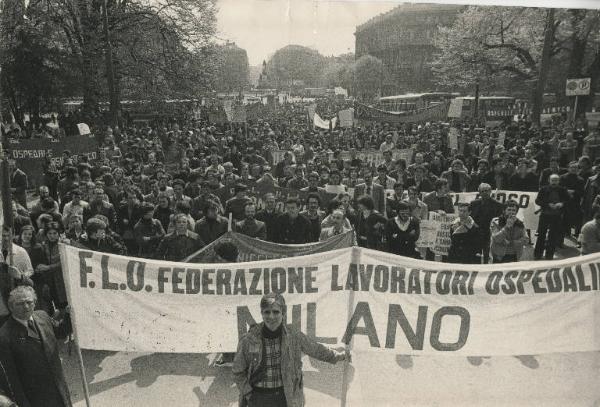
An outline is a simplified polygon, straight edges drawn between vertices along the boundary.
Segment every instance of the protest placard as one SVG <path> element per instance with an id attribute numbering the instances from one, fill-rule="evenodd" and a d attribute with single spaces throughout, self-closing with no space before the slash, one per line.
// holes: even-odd
<path id="1" fill-rule="evenodd" d="M 79 136 L 67 137 L 59 140 L 41 139 L 26 139 L 13 142 L 10 146 L 10 157 L 15 159 L 18 167 L 27 174 L 30 186 L 33 187 L 40 185 L 44 182 L 43 175 L 44 165 L 48 159 L 52 160 L 56 165 L 62 165 L 62 153 L 67 150 L 71 153 L 69 156 L 76 164 L 81 155 L 85 155 L 91 160 L 97 159 L 98 144 L 94 136 Z"/>

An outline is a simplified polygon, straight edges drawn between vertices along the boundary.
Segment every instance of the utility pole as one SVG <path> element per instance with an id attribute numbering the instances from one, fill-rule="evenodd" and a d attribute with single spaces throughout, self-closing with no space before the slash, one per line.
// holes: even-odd
<path id="1" fill-rule="evenodd" d="M 119 100 L 117 92 L 116 92 L 114 76 L 114 67 L 113 62 L 112 47 L 110 39 L 110 34 L 108 24 L 108 19 L 107 0 L 103 0 L 104 9 L 103 28 L 105 39 L 105 55 L 107 79 L 109 92 L 110 111 L 110 123 L 113 127 L 118 125 L 119 109 Z"/>
<path id="2" fill-rule="evenodd" d="M 473 117 L 476 123 L 479 119 L 479 100 L 480 96 L 479 94 L 480 90 L 479 79 L 477 79 L 475 89 L 474 105 L 473 110 Z"/>

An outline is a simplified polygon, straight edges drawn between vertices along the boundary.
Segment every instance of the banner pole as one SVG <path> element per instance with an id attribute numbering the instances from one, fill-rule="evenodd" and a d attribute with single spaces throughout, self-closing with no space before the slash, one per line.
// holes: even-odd
<path id="1" fill-rule="evenodd" d="M 231 232 L 232 230 L 232 212 L 229 213 L 228 222 L 228 231 Z"/>
<path id="2" fill-rule="evenodd" d="M 78 343 L 77 322 L 75 309 L 69 306 L 69 312 L 71 319 L 74 338 L 74 346 L 77 354 L 79 370 L 80 370 L 86 404 L 87 407 L 91 407 L 89 389 L 81 350 Z M 68 263 L 67 258 L 67 245 L 64 243 L 59 243 L 59 250 L 62 267 L 63 278 L 65 282 L 67 294 L 67 299 L 69 304 L 73 304 L 71 292 L 71 283 L 68 274 L 67 267 Z"/>
<path id="3" fill-rule="evenodd" d="M 349 384 L 349 365 L 350 361 L 346 359 L 344 362 L 344 366 L 342 379 L 341 400 L 341 407 L 345 407 L 347 403 L 347 395 Z M 348 302 L 347 319 L 348 323 L 352 317 L 354 309 L 355 296 L 353 290 L 349 291 Z M 361 249 L 357 246 L 352 246 L 350 264 L 354 264 L 358 265 L 360 261 L 360 251 Z M 347 354 L 350 354 L 352 347 L 352 338 L 349 343 L 345 345 Z"/>
<path id="4" fill-rule="evenodd" d="M 91 407 L 90 397 L 89 393 L 89 389 L 86 376 L 81 350 L 78 344 L 77 334 L 75 336 L 74 345 L 77 353 L 80 371 L 83 384 L 84 394 L 86 402 L 86 407 Z"/>

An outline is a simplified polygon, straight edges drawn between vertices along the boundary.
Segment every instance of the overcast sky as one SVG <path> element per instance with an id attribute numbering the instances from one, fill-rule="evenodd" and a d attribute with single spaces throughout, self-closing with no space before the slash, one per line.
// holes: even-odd
<path id="1" fill-rule="evenodd" d="M 301 0 L 219 0 L 218 29 L 220 38 L 234 41 L 239 46 L 247 51 L 250 65 L 258 65 L 280 48 L 290 44 L 298 44 L 314 48 L 324 55 L 337 55 L 354 51 L 354 32 L 356 26 L 379 14 L 392 9 L 398 2 L 389 1 L 367 2 L 353 2 Z"/>
<path id="2" fill-rule="evenodd" d="M 402 2 L 397 0 L 267 0 L 218 0 L 219 11 L 218 16 L 218 36 L 224 40 L 231 40 L 247 51 L 250 65 L 258 65 L 278 49 L 290 44 L 298 44 L 314 48 L 326 56 L 354 52 L 354 28 L 375 16 L 392 9 Z M 440 3 L 470 3 L 530 6 L 579 7 L 597 8 L 600 4 L 600 0 L 436 0 Z M 421 0 L 421 2 L 434 2 L 435 0 Z"/>

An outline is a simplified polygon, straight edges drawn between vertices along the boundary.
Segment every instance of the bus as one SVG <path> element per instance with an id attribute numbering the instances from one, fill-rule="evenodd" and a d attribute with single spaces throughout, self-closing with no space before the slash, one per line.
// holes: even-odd
<path id="1" fill-rule="evenodd" d="M 514 111 L 516 99 L 514 97 L 502 96 L 480 96 L 479 101 L 478 112 L 480 117 L 495 117 L 499 118 L 511 117 L 514 115 Z M 475 108 L 475 96 L 466 96 L 464 97 L 457 97 L 451 100 L 451 102 L 448 113 L 448 118 L 464 118 L 473 117 Z"/>
<path id="2" fill-rule="evenodd" d="M 460 95 L 458 93 L 438 92 L 433 92 L 429 93 L 414 93 L 401 95 L 381 97 L 378 101 L 377 106 L 379 109 L 394 113 L 412 111 L 436 105 L 447 101 Z"/>

